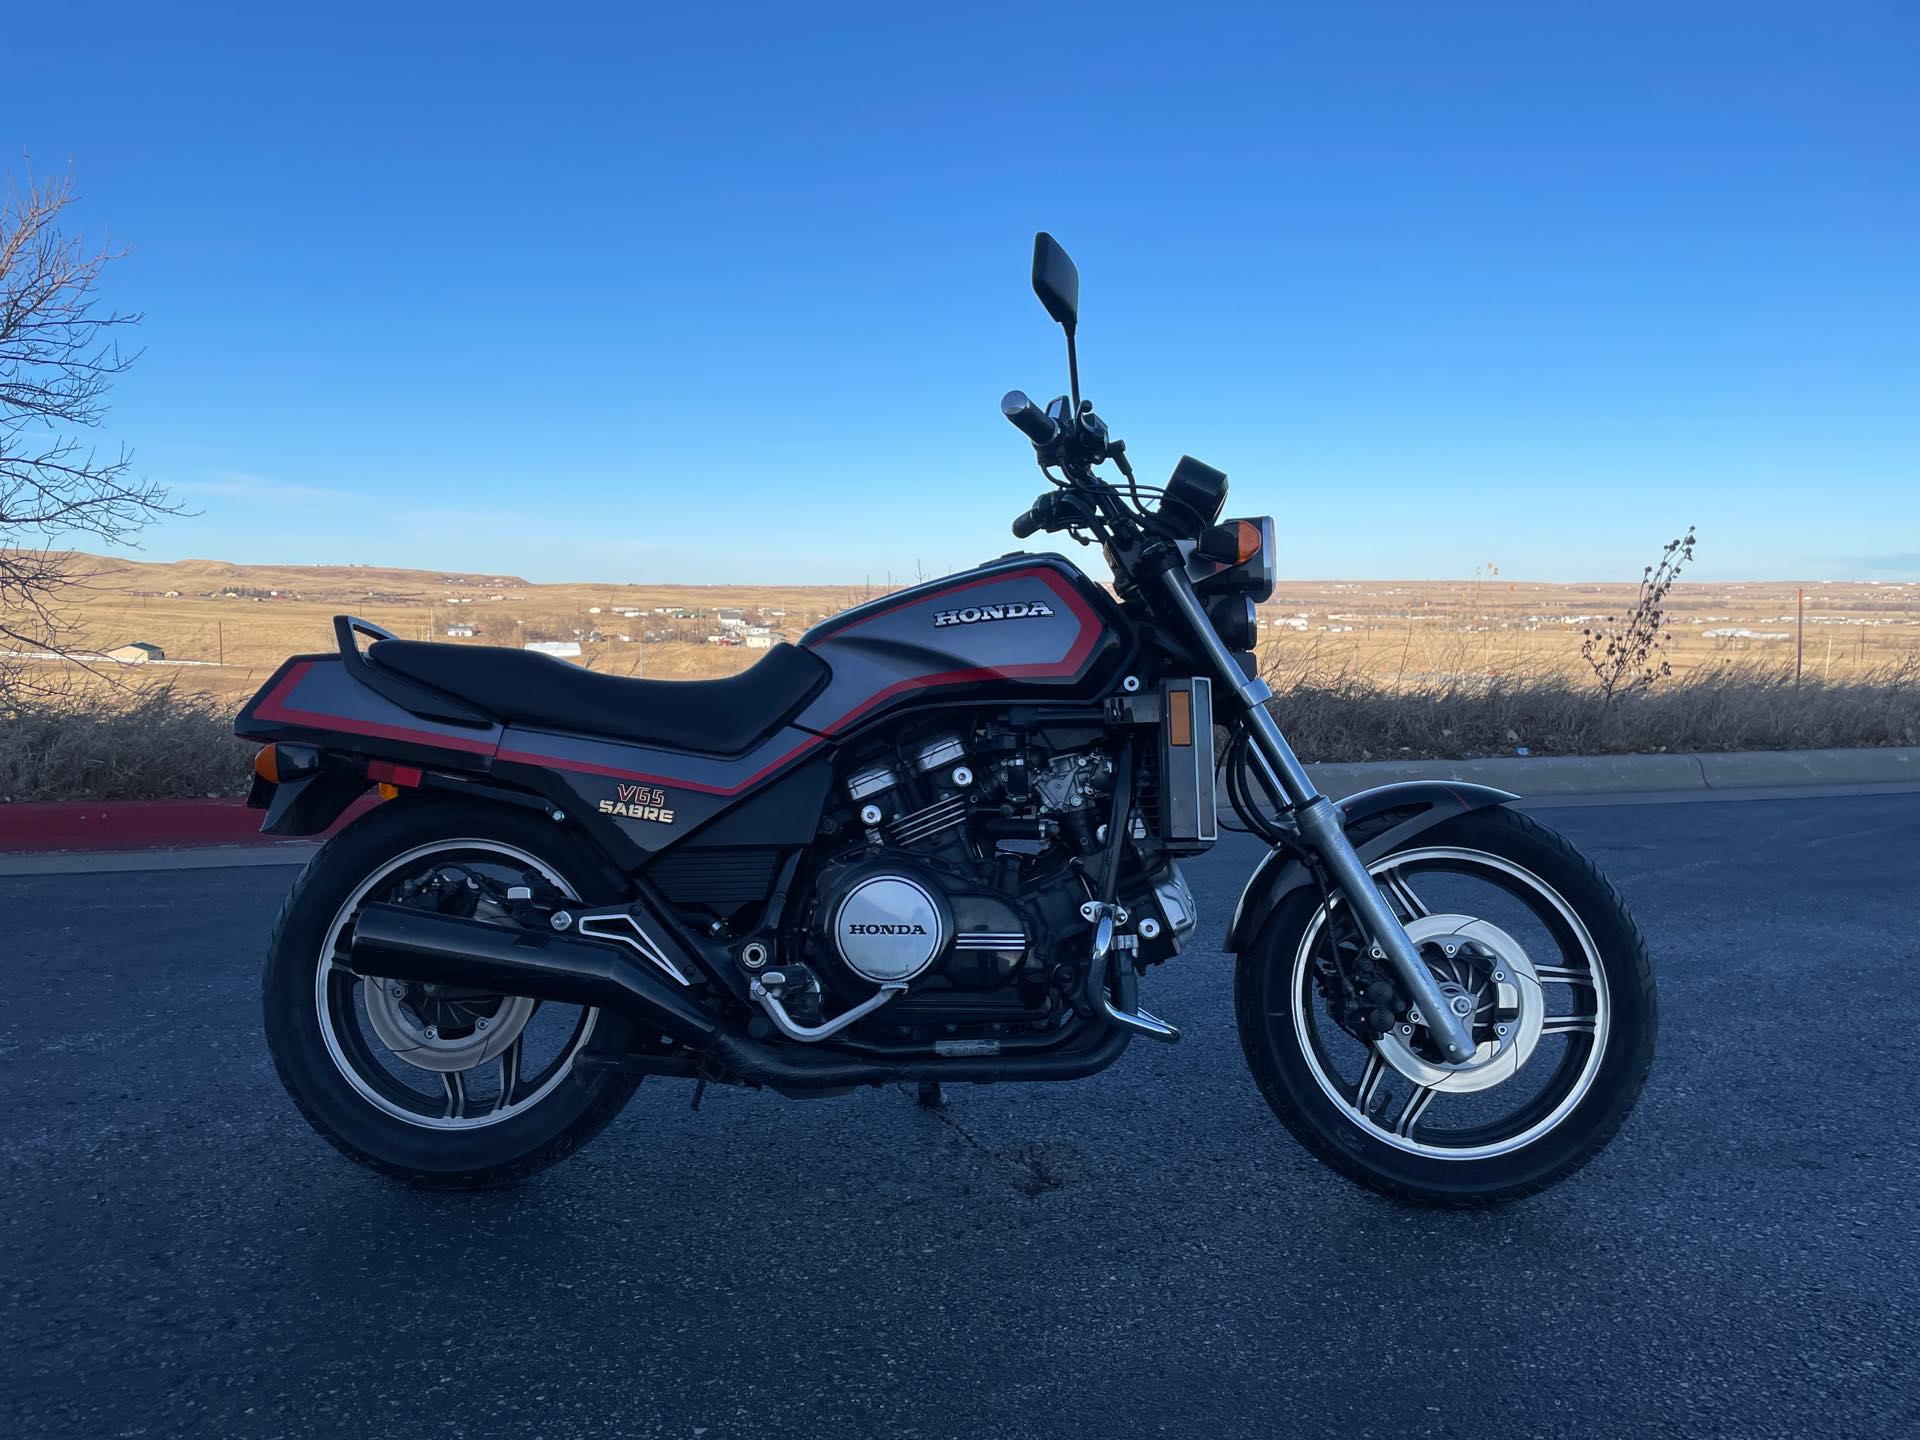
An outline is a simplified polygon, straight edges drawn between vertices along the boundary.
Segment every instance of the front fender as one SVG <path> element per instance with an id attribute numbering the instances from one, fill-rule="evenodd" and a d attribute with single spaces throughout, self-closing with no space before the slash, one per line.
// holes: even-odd
<path id="1" fill-rule="evenodd" d="M 1513 802 L 1520 796 L 1496 788 L 1459 781 L 1414 781 L 1386 785 L 1363 791 L 1338 802 L 1347 835 L 1364 863 L 1370 863 L 1417 834 L 1464 814 Z M 1230 922 L 1223 949 L 1235 954 L 1254 941 L 1276 909 L 1294 891 L 1317 883 L 1303 861 L 1285 848 L 1275 848 L 1260 863 L 1250 877 Z"/>

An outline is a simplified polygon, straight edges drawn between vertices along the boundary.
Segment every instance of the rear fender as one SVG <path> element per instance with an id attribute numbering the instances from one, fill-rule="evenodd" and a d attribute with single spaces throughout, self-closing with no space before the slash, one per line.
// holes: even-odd
<path id="1" fill-rule="evenodd" d="M 257 780 L 248 805 L 267 811 L 261 826 L 262 834 L 301 836 L 318 834 L 331 827 L 371 783 L 365 775 L 325 770 L 276 783 Z"/>
<path id="2" fill-rule="evenodd" d="M 1521 797 L 1492 787 L 1457 781 L 1415 781 L 1382 786 L 1355 794 L 1338 803 L 1347 836 L 1353 842 L 1363 862 L 1369 864 L 1421 833 L 1464 814 L 1509 803 Z M 1248 880 L 1230 923 L 1223 948 L 1236 955 L 1258 937 L 1271 915 L 1297 890 L 1318 885 L 1313 874 L 1295 851 L 1277 847 L 1262 860 Z"/>

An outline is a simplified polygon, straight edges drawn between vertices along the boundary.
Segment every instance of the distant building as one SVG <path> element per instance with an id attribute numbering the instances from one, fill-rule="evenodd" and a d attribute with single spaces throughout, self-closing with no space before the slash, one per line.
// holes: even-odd
<path id="1" fill-rule="evenodd" d="M 744 642 L 746 648 L 757 649 L 770 649 L 775 643 L 775 637 L 765 632 L 755 633 L 750 631 L 746 634 Z"/>
<path id="2" fill-rule="evenodd" d="M 581 644 L 576 641 L 541 641 L 525 643 L 524 649 L 534 652 L 562 658 L 575 658 L 582 654 Z"/>
<path id="3" fill-rule="evenodd" d="M 107 658 L 124 663 L 144 663 L 165 659 L 165 653 L 160 646 L 145 642 L 132 642 L 107 651 Z"/>
<path id="4" fill-rule="evenodd" d="M 473 638 L 477 633 L 474 626 L 465 624 L 456 624 L 446 628 L 445 635 L 450 638 Z"/>

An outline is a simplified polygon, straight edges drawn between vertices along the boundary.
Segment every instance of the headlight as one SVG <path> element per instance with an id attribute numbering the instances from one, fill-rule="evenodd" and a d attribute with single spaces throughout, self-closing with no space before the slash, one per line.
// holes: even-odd
<path id="1" fill-rule="evenodd" d="M 1242 594 L 1219 596 L 1208 602 L 1206 608 L 1208 616 L 1216 632 L 1227 647 L 1237 651 L 1248 651 L 1255 648 L 1257 641 L 1257 617 L 1254 599 Z"/>

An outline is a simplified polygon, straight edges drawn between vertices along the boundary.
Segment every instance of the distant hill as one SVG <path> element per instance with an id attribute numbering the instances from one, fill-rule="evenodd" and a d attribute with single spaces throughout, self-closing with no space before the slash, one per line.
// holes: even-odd
<path id="1" fill-rule="evenodd" d="M 369 590 L 426 596 L 444 590 L 507 589 L 526 590 L 530 583 L 518 576 L 357 565 L 309 566 L 235 563 L 227 561 L 192 558 L 169 562 L 154 562 L 69 552 L 77 573 L 140 592 L 175 590 L 185 594 L 237 588 L 291 591 L 311 599 L 365 595 Z"/>

